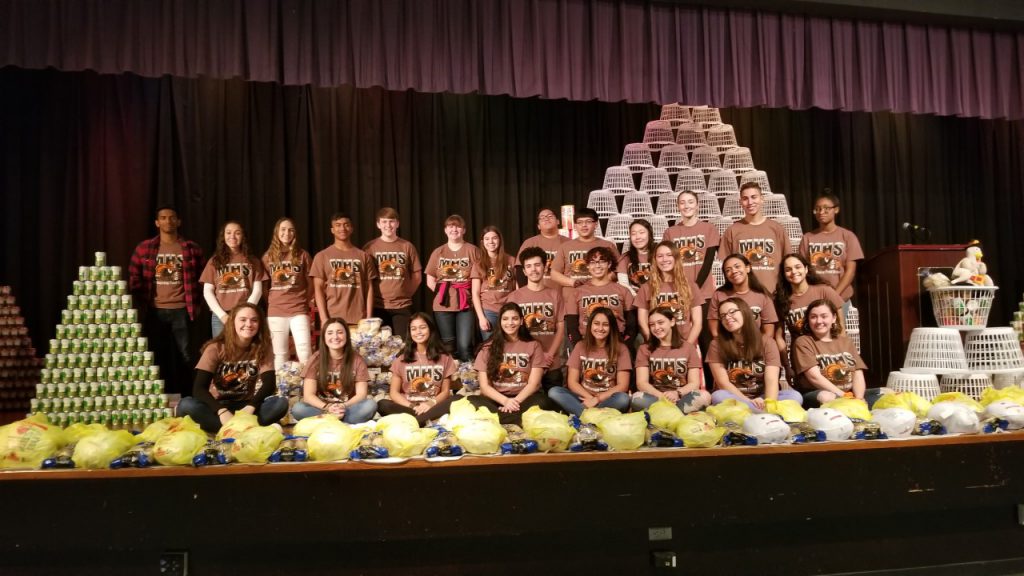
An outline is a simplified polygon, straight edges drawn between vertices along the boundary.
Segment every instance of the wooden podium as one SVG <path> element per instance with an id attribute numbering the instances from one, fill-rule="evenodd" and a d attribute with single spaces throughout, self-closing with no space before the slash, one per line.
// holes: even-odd
<path id="1" fill-rule="evenodd" d="M 884 386 L 889 373 L 901 367 L 912 329 L 923 326 L 936 326 L 929 297 L 920 298 L 922 293 L 920 272 L 924 268 L 944 268 L 947 274 L 963 258 L 966 245 L 899 245 L 884 249 L 864 260 L 857 268 L 856 290 L 860 321 L 862 355 L 869 369 L 869 386 Z"/>

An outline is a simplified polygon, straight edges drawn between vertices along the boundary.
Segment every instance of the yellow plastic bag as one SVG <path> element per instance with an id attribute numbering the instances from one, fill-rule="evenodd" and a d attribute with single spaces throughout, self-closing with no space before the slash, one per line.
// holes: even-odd
<path id="1" fill-rule="evenodd" d="M 0 468 L 38 468 L 43 460 L 51 456 L 60 448 L 66 444 L 63 432 L 59 426 L 51 425 L 44 414 L 34 414 L 29 417 L 0 428 Z"/>
<path id="2" fill-rule="evenodd" d="M 501 444 L 507 437 L 507 431 L 496 421 L 489 418 L 464 418 L 452 427 L 452 431 L 465 451 L 472 454 L 490 454 L 498 452 Z"/>
<path id="3" fill-rule="evenodd" d="M 673 432 L 678 424 L 679 420 L 683 417 L 683 412 L 678 408 L 676 404 L 664 398 L 660 398 L 647 409 L 651 425 L 660 430 L 668 432 Z"/>
<path id="4" fill-rule="evenodd" d="M 986 407 L 993 402 L 1003 400 L 1007 400 L 1024 406 L 1024 389 L 1016 386 L 1011 386 L 997 390 L 992 387 L 985 388 L 981 396 L 981 404 Z"/>
<path id="5" fill-rule="evenodd" d="M 643 412 L 635 412 L 627 414 L 605 418 L 597 426 L 601 432 L 602 438 L 613 450 L 635 450 L 644 444 L 647 422 Z"/>
<path id="6" fill-rule="evenodd" d="M 350 453 L 358 444 L 363 435 L 363 431 L 350 426 L 334 418 L 330 421 L 321 422 L 312 432 L 307 442 L 307 447 L 310 458 L 316 461 L 335 461 L 346 460 L 350 458 Z"/>
<path id="7" fill-rule="evenodd" d="M 710 406 L 705 411 L 715 419 L 717 425 L 722 426 L 731 423 L 741 427 L 746 419 L 751 413 L 750 407 L 744 402 L 733 398 L 729 398 L 718 404 Z"/>
<path id="8" fill-rule="evenodd" d="M 104 425 L 97 423 L 90 424 L 74 423 L 64 429 L 64 436 L 67 443 L 75 443 L 87 436 L 108 431 Z"/>
<path id="9" fill-rule="evenodd" d="M 265 463 L 272 453 L 276 450 L 283 440 L 284 436 L 276 427 L 270 426 L 263 427 L 255 426 L 240 432 L 231 446 L 230 455 L 233 460 L 242 463 Z"/>
<path id="10" fill-rule="evenodd" d="M 108 468 L 111 462 L 125 452 L 136 443 L 136 437 L 126 430 L 110 431 L 105 430 L 98 433 L 92 433 L 80 439 L 76 445 L 72 457 L 76 468 L 95 469 Z"/>
<path id="11" fill-rule="evenodd" d="M 566 451 L 575 433 L 575 429 L 569 424 L 569 417 L 558 412 L 544 410 L 537 406 L 533 406 L 523 413 L 522 419 L 523 429 L 530 438 L 538 442 L 539 450 L 557 452 Z"/>
<path id="12" fill-rule="evenodd" d="M 917 418 L 926 418 L 933 404 L 914 392 L 897 392 L 881 395 L 876 401 L 873 406 L 874 409 L 897 408 L 902 408 L 914 412 Z"/>
<path id="13" fill-rule="evenodd" d="M 806 412 L 799 403 L 794 400 L 783 400 L 765 399 L 766 412 L 778 415 L 786 422 L 791 423 L 806 422 L 807 418 Z"/>
<path id="14" fill-rule="evenodd" d="M 436 428 L 416 428 L 405 426 L 398 426 L 392 425 L 383 430 L 382 435 L 384 444 L 392 457 L 408 457 L 421 455 L 429 443 L 439 432 Z"/>
<path id="15" fill-rule="evenodd" d="M 377 421 L 376 430 L 382 432 L 393 426 L 419 428 L 419 424 L 415 417 L 409 414 L 403 413 L 397 413 L 385 416 L 384 416 Z"/>
<path id="16" fill-rule="evenodd" d="M 304 418 L 295 424 L 292 434 L 295 436 L 304 436 L 309 437 L 322 425 L 326 424 L 339 423 L 338 416 L 331 414 L 321 414 L 316 416 Z"/>
<path id="17" fill-rule="evenodd" d="M 704 411 L 698 411 L 683 415 L 686 417 L 696 419 L 709 425 L 713 427 L 717 425 L 716 420 L 709 414 Z M 678 424 L 677 427 L 678 430 Z"/>
<path id="18" fill-rule="evenodd" d="M 205 446 L 207 442 L 207 435 L 203 432 L 186 428 L 182 428 L 175 431 L 165 433 L 156 440 L 154 447 L 154 457 L 161 465 L 186 465 L 191 464 L 193 459 Z M 191 420 L 187 415 L 186 419 Z"/>
<path id="19" fill-rule="evenodd" d="M 226 438 L 237 438 L 245 431 L 259 426 L 258 421 L 258 417 L 254 414 L 250 414 L 240 411 L 236 411 L 226 424 L 224 423 L 216 435 L 216 440 L 222 440 Z"/>
<path id="20" fill-rule="evenodd" d="M 839 412 L 852 419 L 869 420 L 873 418 L 865 400 L 852 398 L 837 398 L 822 404 L 822 408 L 830 408 Z"/>
<path id="21" fill-rule="evenodd" d="M 612 408 L 602 408 L 597 407 L 593 408 L 586 408 L 582 413 L 580 417 L 580 424 L 594 424 L 599 426 L 602 421 L 607 418 L 621 415 L 622 413 L 616 409 Z"/>
<path id="22" fill-rule="evenodd" d="M 165 418 L 152 423 L 140 434 L 136 437 L 139 442 L 156 442 L 159 438 L 168 433 L 184 430 L 188 430 L 202 433 L 201 427 L 188 416 L 180 417 Z"/>
<path id="23" fill-rule="evenodd" d="M 954 402 L 966 405 L 979 414 L 985 410 L 982 404 L 972 398 L 961 392 L 945 392 L 937 396 L 932 404 L 936 404 L 940 402 Z"/>
<path id="24" fill-rule="evenodd" d="M 683 440 L 685 447 L 690 448 L 706 448 L 718 445 L 726 432 L 726 428 L 717 426 L 703 418 L 696 417 L 693 415 L 686 415 L 680 420 L 675 431 L 676 436 Z"/>

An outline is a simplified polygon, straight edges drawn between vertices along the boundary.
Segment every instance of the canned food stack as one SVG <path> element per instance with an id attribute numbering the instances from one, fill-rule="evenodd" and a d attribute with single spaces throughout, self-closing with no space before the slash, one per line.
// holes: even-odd
<path id="1" fill-rule="evenodd" d="M 0 412 L 15 412 L 21 414 L 29 410 L 34 384 L 38 381 L 42 360 L 36 357 L 36 351 L 32 344 L 19 307 L 17 306 L 10 286 L 2 285 L 0 289 Z"/>
<path id="2" fill-rule="evenodd" d="M 64 426 L 74 423 L 101 423 L 112 429 L 141 430 L 154 421 L 172 416 L 158 367 L 155 363 L 136 310 L 119 266 L 107 266 L 105 253 L 97 252 L 95 266 L 81 266 L 66 308 L 56 329 L 56 337 L 50 340 L 48 353 L 36 385 L 36 397 L 31 402 L 30 411 L 46 413 L 52 423 Z"/>
<path id="3" fill-rule="evenodd" d="M 1020 301 L 1018 304 L 1018 310 L 1013 312 L 1013 318 L 1011 322 L 1011 326 L 1017 335 L 1018 341 L 1024 343 L 1024 301 Z"/>

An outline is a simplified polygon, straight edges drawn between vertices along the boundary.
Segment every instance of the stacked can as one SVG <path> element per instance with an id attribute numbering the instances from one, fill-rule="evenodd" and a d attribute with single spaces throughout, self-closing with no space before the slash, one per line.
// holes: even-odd
<path id="1" fill-rule="evenodd" d="M 0 286 L 0 412 L 24 412 L 30 408 L 30 401 L 33 395 L 33 385 L 38 379 L 42 361 L 37 356 L 28 334 L 20 308 L 16 303 L 11 286 Z"/>

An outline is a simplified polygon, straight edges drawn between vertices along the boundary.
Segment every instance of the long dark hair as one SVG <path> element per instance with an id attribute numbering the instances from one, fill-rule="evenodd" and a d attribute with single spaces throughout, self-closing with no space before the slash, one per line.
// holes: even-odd
<path id="1" fill-rule="evenodd" d="M 648 317 L 658 314 L 670 320 L 675 321 L 675 315 L 670 306 L 659 306 L 650 310 Z M 670 331 L 671 335 L 671 340 L 670 349 L 676 349 L 681 348 L 684 341 L 677 328 L 673 326 Z M 647 344 L 649 351 L 653 352 L 660 347 L 660 339 L 652 335 Z"/>
<path id="2" fill-rule="evenodd" d="M 412 321 L 419 319 L 426 323 L 430 334 L 426 344 L 427 352 L 427 358 L 431 361 L 437 361 L 446 352 L 439 336 L 437 328 L 432 317 L 424 312 L 417 312 L 411 315 L 407 332 L 404 336 L 405 342 L 401 355 L 403 362 L 410 363 L 416 361 L 416 344 L 411 337 L 411 327 Z"/>
<path id="3" fill-rule="evenodd" d="M 651 224 L 645 219 L 636 219 L 630 224 L 629 229 L 636 225 L 641 225 L 648 233 L 647 245 L 641 248 L 647 251 L 648 255 L 648 263 L 653 265 L 654 239 L 654 233 Z M 627 249 L 625 253 L 629 260 L 628 275 L 631 277 L 639 268 L 640 264 L 639 249 L 634 246 L 631 240 L 627 240 Z"/>
<path id="4" fill-rule="evenodd" d="M 320 393 L 326 393 L 331 361 L 330 349 L 326 346 L 326 333 L 327 327 L 333 324 L 338 324 L 345 330 L 345 342 L 342 349 L 342 364 L 340 370 L 340 377 L 343 395 L 350 397 L 355 393 L 355 380 L 352 366 L 354 362 L 355 352 L 351 344 L 350 332 L 346 321 L 341 318 L 334 317 L 327 320 L 322 326 L 319 347 L 318 374 L 317 382 Z"/>
<path id="5" fill-rule="evenodd" d="M 258 366 L 262 364 L 264 358 L 269 358 L 272 353 L 271 340 L 266 318 L 261 308 L 248 302 L 243 301 L 231 309 L 228 313 L 228 317 L 224 324 L 224 328 L 220 334 L 203 345 L 203 350 L 213 344 L 221 344 L 225 361 L 234 362 L 245 360 L 254 360 Z M 235 318 L 240 311 L 247 308 L 254 310 L 257 314 L 259 325 L 259 330 L 250 343 L 248 347 L 243 348 L 238 340 L 234 324 Z"/>
<path id="6" fill-rule="evenodd" d="M 509 337 L 500 326 L 494 327 L 490 337 L 481 349 L 488 348 L 489 354 L 486 369 L 487 376 L 493 381 L 497 380 L 504 354 L 505 344 L 510 341 Z M 505 303 L 500 309 L 498 314 L 499 324 L 505 312 L 514 310 L 518 315 L 521 322 L 517 332 L 517 337 L 519 341 L 529 342 L 534 340 L 524 321 L 522 310 L 517 303 Z"/>
<path id="7" fill-rule="evenodd" d="M 722 262 L 724 282 L 722 286 L 718 287 L 716 291 L 729 292 L 734 292 L 735 289 L 724 270 L 726 263 L 731 259 L 736 259 L 740 261 L 748 268 L 752 266 L 749 260 L 744 255 L 737 253 L 728 255 Z M 750 289 L 762 293 L 770 299 L 772 298 L 772 294 L 762 285 L 752 270 L 747 273 L 747 279 Z"/>
<path id="8" fill-rule="evenodd" d="M 617 321 L 612 310 L 604 305 L 594 310 L 590 315 L 582 343 L 586 350 L 593 350 L 600 349 L 596 340 L 592 333 L 592 325 L 595 317 L 599 315 L 604 315 L 610 326 L 610 331 L 603 347 L 607 355 L 609 367 L 613 365 L 617 362 L 620 340 L 620 334 L 618 328 Z"/>
<path id="9" fill-rule="evenodd" d="M 805 276 L 806 282 L 810 285 L 818 285 L 827 284 L 827 282 L 820 278 L 805 257 L 798 253 L 791 253 L 784 256 L 779 264 L 778 273 L 778 281 L 776 286 L 775 299 L 775 306 L 780 318 L 785 317 L 789 310 L 789 301 L 793 294 L 793 287 L 785 277 L 785 264 L 787 259 L 792 258 L 796 259 L 803 264 L 807 271 Z"/>
<path id="10" fill-rule="evenodd" d="M 239 245 L 238 253 L 244 256 L 247 261 L 252 264 L 254 260 L 249 248 L 248 241 L 248 236 L 240 222 L 232 220 L 228 220 L 222 225 L 217 241 L 217 246 L 211 259 L 212 259 L 215 268 L 221 268 L 232 259 L 231 249 L 226 244 L 224 240 L 224 234 L 228 225 L 234 224 L 238 226 L 242 233 L 242 240 Z"/>
<path id="11" fill-rule="evenodd" d="M 719 315 L 722 306 L 727 303 L 731 303 L 737 306 L 743 316 L 743 324 L 739 331 L 739 338 L 734 334 L 723 328 L 718 331 L 717 341 L 720 349 L 727 361 L 733 361 L 744 360 L 748 362 L 754 362 L 763 358 L 763 340 L 752 310 L 748 304 L 740 297 L 731 297 L 719 303 Z"/>

